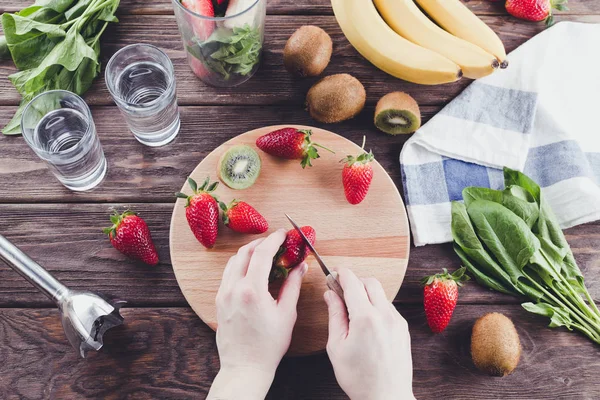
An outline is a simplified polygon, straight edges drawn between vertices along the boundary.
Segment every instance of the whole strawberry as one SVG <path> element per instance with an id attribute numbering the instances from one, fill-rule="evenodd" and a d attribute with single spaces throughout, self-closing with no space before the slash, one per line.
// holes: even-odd
<path id="1" fill-rule="evenodd" d="M 149 228 L 144 220 L 131 211 L 126 211 L 122 214 L 114 213 L 110 218 L 113 225 L 103 230 L 109 236 L 112 246 L 125 255 L 134 259 L 139 260 L 149 265 L 154 265 L 158 264 L 159 260 L 157 252 L 152 240 Z"/>
<path id="2" fill-rule="evenodd" d="M 228 205 L 222 202 L 218 203 L 223 211 L 223 220 L 224 224 L 236 232 L 248 234 L 261 234 L 267 231 L 269 227 L 267 220 L 255 209 L 246 202 L 234 200 Z"/>
<path id="3" fill-rule="evenodd" d="M 463 281 L 470 279 L 465 273 L 466 268 L 462 267 L 457 270 L 452 274 L 449 274 L 446 268 L 443 269 L 443 273 L 430 276 L 423 278 L 422 283 L 424 286 L 424 307 L 426 316 L 430 329 L 435 333 L 439 333 L 445 330 L 449 323 L 458 300 L 458 286 L 461 286 Z"/>
<path id="4" fill-rule="evenodd" d="M 342 177 L 345 195 L 348 202 L 354 205 L 361 203 L 363 201 L 367 194 L 373 178 L 373 171 L 371 163 L 374 159 L 373 153 L 370 151 L 369 153 L 364 152 L 356 157 L 350 155 L 340 161 L 345 163 L 342 173 Z M 362 148 L 364 149 L 365 142 L 364 139 Z"/>
<path id="5" fill-rule="evenodd" d="M 274 272 L 273 276 L 276 278 L 281 277 L 286 277 L 289 271 L 290 270 L 304 261 L 309 254 L 309 249 L 308 249 L 299 233 L 294 228 L 293 230 L 288 231 L 285 239 L 273 261 Z M 311 226 L 305 226 L 300 228 L 304 234 L 310 242 L 310 243 L 314 245 L 316 238 L 316 232 Z"/>
<path id="6" fill-rule="evenodd" d="M 180 192 L 176 193 L 176 196 L 187 200 L 186 207 L 186 218 L 191 229 L 195 237 L 201 244 L 207 248 L 212 248 L 216 242 L 218 233 L 219 215 L 219 207 L 216 199 L 211 193 L 217 188 L 218 182 L 211 183 L 208 177 L 200 188 L 192 178 L 188 178 L 188 182 L 194 194 L 190 196 Z"/>
<path id="7" fill-rule="evenodd" d="M 556 9 L 560 11 L 564 11 L 568 10 L 567 4 L 567 0 L 507 0 L 505 4 L 506 10 L 512 15 L 518 18 L 530 21 L 545 21 L 548 26 L 552 25 L 553 22 L 552 9 Z"/>
<path id="8" fill-rule="evenodd" d="M 311 160 L 316 159 L 320 157 L 317 147 L 333 152 L 325 147 L 311 141 L 312 130 L 300 130 L 290 127 L 277 130 L 264 135 L 258 138 L 256 142 L 257 147 L 263 151 L 274 156 L 287 159 L 301 159 L 302 168 L 308 166 L 312 166 Z"/>

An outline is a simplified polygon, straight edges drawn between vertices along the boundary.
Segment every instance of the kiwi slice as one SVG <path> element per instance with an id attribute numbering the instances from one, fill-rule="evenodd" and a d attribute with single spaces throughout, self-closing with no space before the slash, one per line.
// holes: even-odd
<path id="1" fill-rule="evenodd" d="M 261 160 L 257 152 L 249 146 L 245 145 L 237 145 L 228 149 L 220 158 L 218 165 L 218 175 L 220 179 L 224 184 L 233 189 L 244 189 L 248 188 L 254 184 L 260 173 L 261 165 Z"/>
<path id="2" fill-rule="evenodd" d="M 386 133 L 394 135 L 399 134 L 406 134 L 415 132 L 421 125 L 421 116 L 418 104 L 410 95 L 402 92 L 392 92 L 382 97 L 379 101 L 376 106 L 374 123 L 377 128 Z"/>

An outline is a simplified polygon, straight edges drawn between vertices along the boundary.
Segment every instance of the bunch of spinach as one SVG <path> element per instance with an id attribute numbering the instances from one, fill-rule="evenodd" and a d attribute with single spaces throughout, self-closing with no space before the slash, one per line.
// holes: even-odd
<path id="1" fill-rule="evenodd" d="M 250 73 L 259 62 L 262 46 L 262 41 L 259 29 L 246 25 L 243 27 L 234 27 L 233 30 L 222 28 L 217 28 L 205 42 L 196 41 L 200 52 L 188 48 L 192 55 L 199 59 L 211 70 L 220 74 L 225 80 L 229 80 L 232 74 L 238 74 L 244 76 Z"/>
<path id="2" fill-rule="evenodd" d="M 26 104 L 36 95 L 49 90 L 59 89 L 68 90 L 80 95 L 86 92 L 91 85 L 93 80 L 100 72 L 99 54 L 100 50 L 100 38 L 109 22 L 119 22 L 114 15 L 119 5 L 119 0 L 37 0 L 34 4 L 14 14 L 2 14 L 2 26 L 6 37 L 0 37 L 0 48 L 4 42 L 19 72 L 8 76 L 10 80 L 22 96 L 21 104 L 13 118 L 1 132 L 8 135 L 21 133 L 20 118 Z"/>
<path id="3" fill-rule="evenodd" d="M 506 190 L 499 191 L 486 188 L 468 187 L 463 190 L 464 203 L 452 202 L 452 233 L 454 241 L 454 249 L 467 269 L 480 284 L 504 293 L 531 298 L 532 302 L 522 303 L 523 308 L 530 312 L 551 318 L 549 327 L 563 326 L 570 330 L 576 329 L 600 345 L 600 312 L 584 284 L 584 279 L 554 214 L 544 198 L 538 185 L 523 173 L 505 168 L 504 175 Z"/>

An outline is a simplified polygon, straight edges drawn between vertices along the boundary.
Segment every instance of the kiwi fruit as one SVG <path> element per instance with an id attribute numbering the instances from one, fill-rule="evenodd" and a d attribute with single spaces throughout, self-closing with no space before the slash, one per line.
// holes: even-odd
<path id="1" fill-rule="evenodd" d="M 257 152 L 249 146 L 245 145 L 235 145 L 222 154 L 218 163 L 218 175 L 220 179 L 224 184 L 233 189 L 246 189 L 253 185 L 259 176 L 261 168 L 261 159 Z"/>
<path id="2" fill-rule="evenodd" d="M 308 25 L 303 26 L 296 30 L 288 40 L 285 46 L 283 54 L 284 65 L 287 71 L 294 75 L 301 77 L 312 77 L 320 75 L 330 62 L 332 51 L 332 42 L 331 38 L 324 30 L 316 26 Z"/>
<path id="3" fill-rule="evenodd" d="M 511 373 L 518 365 L 521 353 L 521 346 L 518 334 L 511 320 L 503 314 L 494 312 L 485 315 L 477 320 L 473 328 L 471 339 L 471 353 L 474 364 L 479 369 L 493 376 L 505 376 Z"/>
<path id="4" fill-rule="evenodd" d="M 421 116 L 418 104 L 411 96 L 403 92 L 393 92 L 384 96 L 378 101 L 375 112 L 374 124 L 377 128 L 386 133 L 394 135 L 399 134 L 406 134 L 415 132 L 421 125 Z"/>
<path id="5" fill-rule="evenodd" d="M 306 102 L 307 108 L 312 118 L 323 123 L 334 123 L 346 120 L 352 118 L 358 114 L 364 107 L 366 99 L 366 91 L 360 81 L 354 77 L 348 74 L 336 74 L 324 78 L 317 82 L 309 91 L 306 98 Z"/>

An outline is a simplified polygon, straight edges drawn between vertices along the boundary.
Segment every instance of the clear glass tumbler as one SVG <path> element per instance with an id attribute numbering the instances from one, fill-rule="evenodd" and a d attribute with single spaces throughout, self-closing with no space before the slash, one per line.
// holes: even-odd
<path id="1" fill-rule="evenodd" d="M 82 98 L 71 92 L 62 90 L 53 90 L 41 94 L 32 99 L 23 112 L 21 123 L 22 133 L 25 140 L 38 156 L 45 161 L 58 180 L 69 189 L 76 191 L 83 191 L 91 189 L 98 185 L 103 179 L 107 170 L 107 164 L 95 127 L 89 108 Z"/>
<path id="2" fill-rule="evenodd" d="M 143 144 L 154 147 L 164 145 L 172 141 L 178 134 L 180 127 L 180 119 L 176 96 L 176 85 L 173 64 L 167 55 L 155 46 L 144 44 L 133 44 L 120 49 L 109 61 L 106 68 L 105 77 L 108 89 L 136 139 Z"/>
<path id="3" fill-rule="evenodd" d="M 239 85 L 252 77 L 259 67 L 261 60 L 264 37 L 264 27 L 266 15 L 266 0 L 226 0 L 212 3 L 217 5 L 215 10 L 209 0 L 207 5 L 206 0 L 172 0 L 175 13 L 189 65 L 196 76 L 209 85 L 220 87 L 230 87 Z"/>

